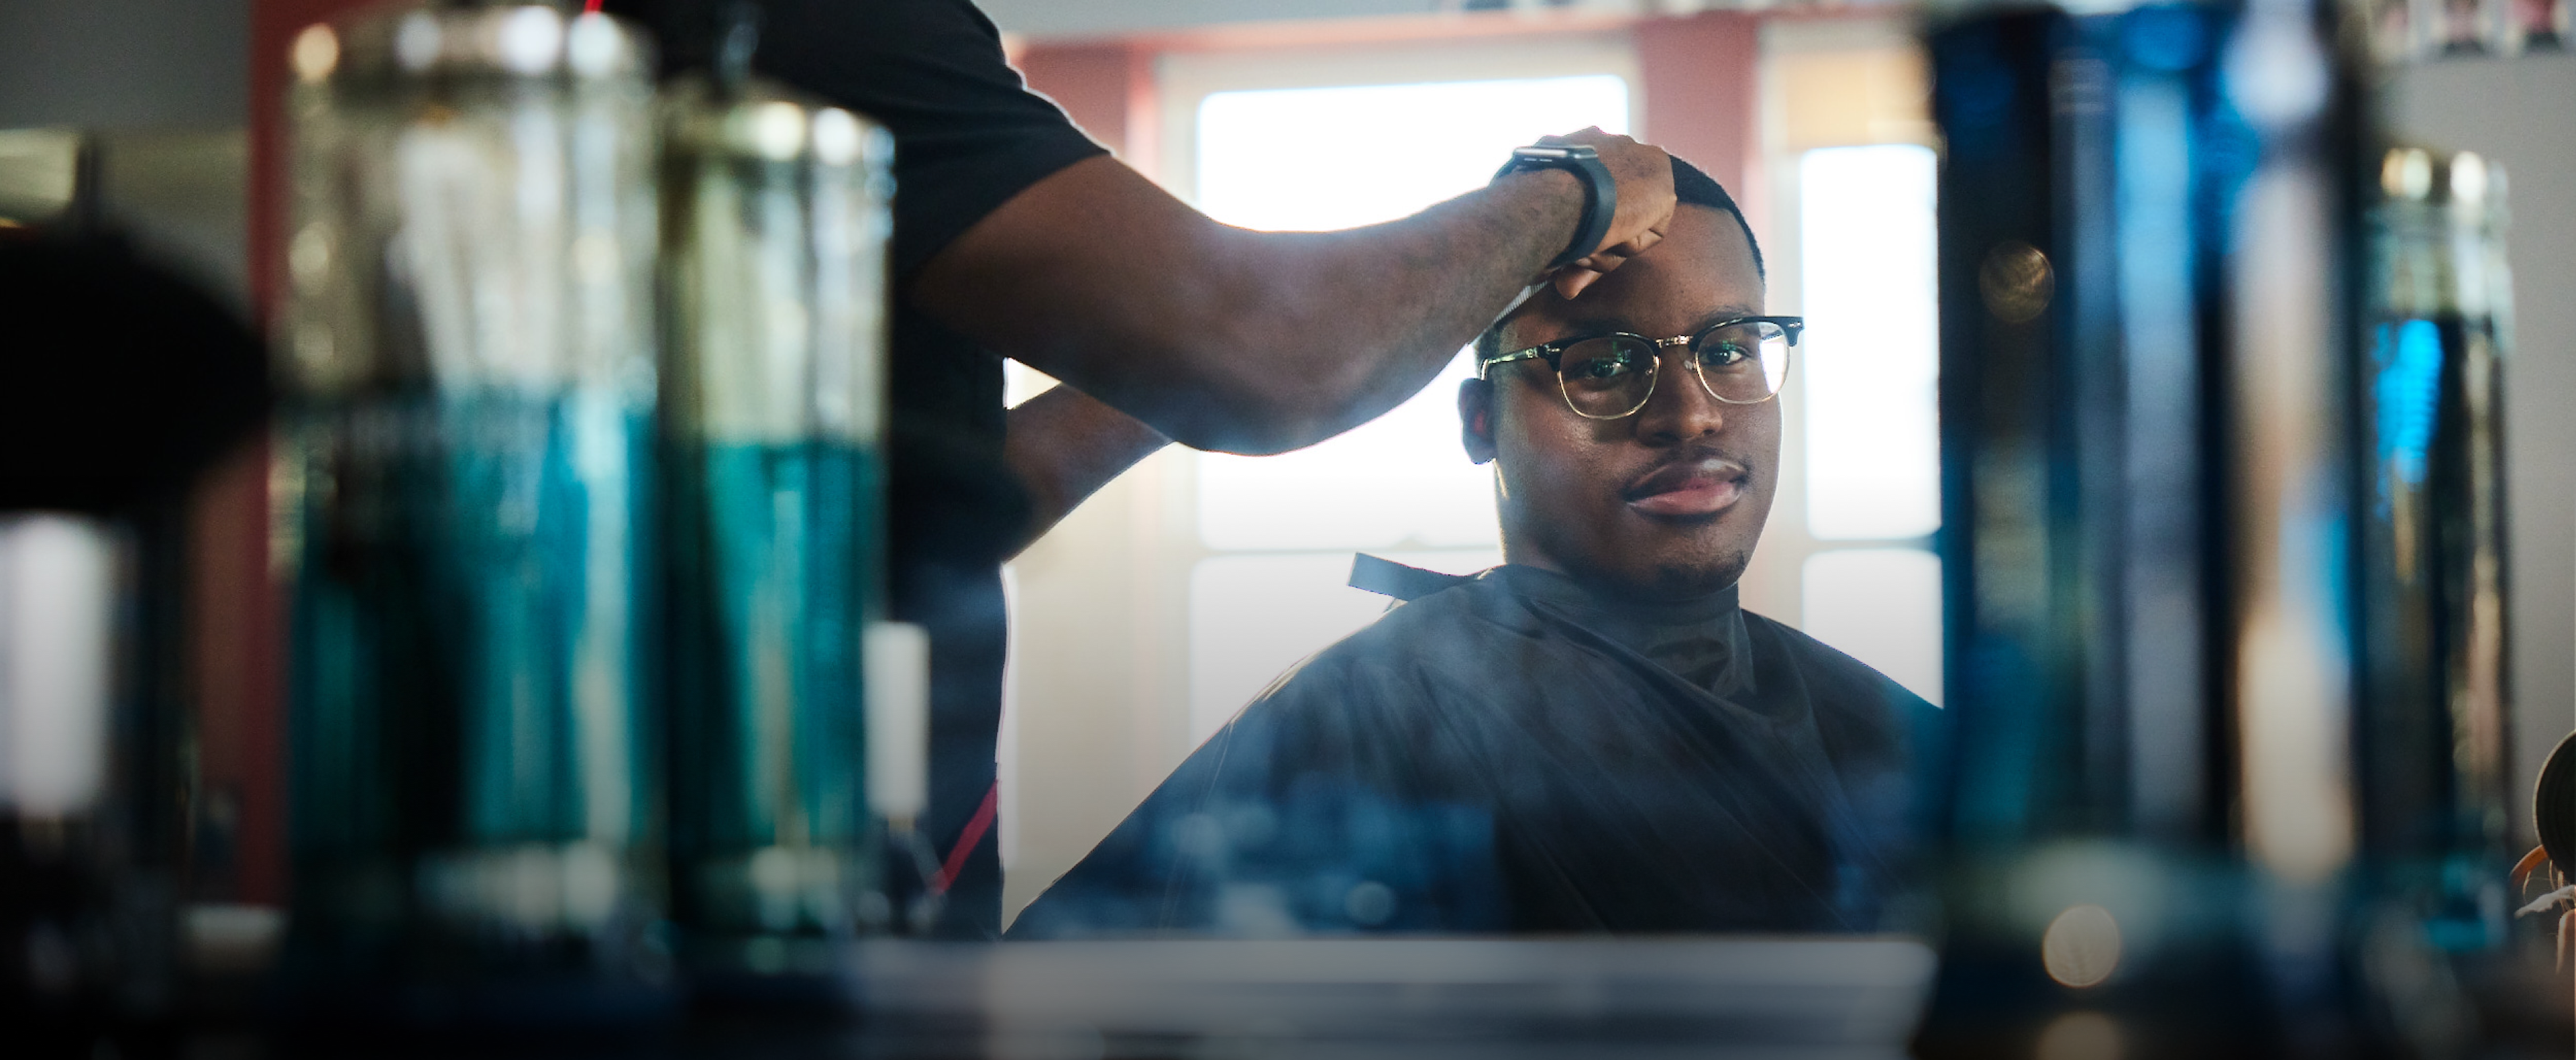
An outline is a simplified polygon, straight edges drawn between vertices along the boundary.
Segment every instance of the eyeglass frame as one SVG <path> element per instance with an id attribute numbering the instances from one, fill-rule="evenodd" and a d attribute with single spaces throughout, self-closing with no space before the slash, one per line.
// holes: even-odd
<path id="1" fill-rule="evenodd" d="M 1570 410 L 1587 419 L 1615 420 L 1638 414 L 1651 402 L 1655 387 L 1660 384 L 1661 352 L 1679 345 L 1695 355 L 1700 342 L 1716 331 L 1750 323 L 1768 323 L 1780 328 L 1793 354 L 1806 323 L 1802 316 L 1753 315 L 1723 319 L 1689 334 L 1667 338 L 1655 338 L 1628 332 L 1601 333 L 1568 338 L 1479 359 L 1478 379 L 1491 380 L 1490 369 L 1496 365 L 1535 359 L 1544 360 L 1558 380 L 1560 395 Z M 1584 342 L 1628 337 L 1650 345 L 1656 356 L 1649 362 L 1651 375 L 1645 395 L 1636 406 L 1618 415 L 1602 416 L 1584 412 L 1565 389 L 1561 358 L 1567 347 Z M 1696 356 L 1687 362 L 1694 377 L 1710 399 L 1732 406 L 1755 406 L 1775 399 L 1787 383 L 1785 366 L 1780 388 L 1755 401 L 1738 401 L 1719 395 L 1709 383 Z"/>

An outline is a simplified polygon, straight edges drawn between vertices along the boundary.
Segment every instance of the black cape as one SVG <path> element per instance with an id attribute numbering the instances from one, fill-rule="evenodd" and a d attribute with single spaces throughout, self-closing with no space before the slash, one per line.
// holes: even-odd
<path id="1" fill-rule="evenodd" d="M 1601 598 L 1562 574 L 1514 565 L 1456 578 L 1362 557 L 1354 584 L 1411 600 L 1293 669 L 1184 761 L 1119 827 L 1020 914 L 1012 939 L 1179 933 L 1231 935 L 1373 932 L 1885 931 L 1891 902 L 1909 887 L 1913 758 L 1939 734 L 1940 711 L 1865 665 L 1789 627 L 1740 610 L 1734 588 L 1700 602 L 1650 606 Z"/>

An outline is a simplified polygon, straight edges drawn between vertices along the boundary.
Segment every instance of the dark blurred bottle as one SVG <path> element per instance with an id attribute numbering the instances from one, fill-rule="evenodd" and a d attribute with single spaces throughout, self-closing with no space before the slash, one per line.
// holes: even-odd
<path id="1" fill-rule="evenodd" d="M 2356 166 L 2362 71 L 2334 10 L 2298 0 L 2140 6 L 2108 14 L 1992 9 L 1938 19 L 1929 38 L 1946 157 L 1941 181 L 1942 400 L 1949 703 L 1958 727 L 1947 775 L 1933 777 L 1937 827 L 1949 850 L 1942 977 L 1918 1047 L 1923 1056 L 2300 1056 L 2367 1051 L 2348 997 L 2345 908 L 2352 859 L 2349 323 L 2359 248 Z"/>
<path id="2" fill-rule="evenodd" d="M 82 1055 L 167 1025 L 186 1005 L 179 898 L 187 889 L 195 732 L 188 694 L 189 501 L 200 474 L 257 430 L 268 401 L 262 344 L 230 308 L 106 229 L 99 193 L 100 150 L 88 136 L 11 133 L 8 174 L 11 192 L 56 188 L 57 195 L 0 194 L 0 321 L 7 321 L 0 347 L 0 1022 L 13 1052 Z"/>
<path id="3" fill-rule="evenodd" d="M 675 910 L 692 984 L 707 1001 L 803 1004 L 845 1001 L 834 944 L 892 924 L 870 797 L 866 637 L 882 600 L 885 245 L 890 233 L 891 139 L 870 121 L 743 77 L 738 61 L 717 75 L 684 77 L 665 90 L 663 467 L 670 594 L 671 843 Z M 733 40 L 736 59 L 747 58 L 746 24 Z"/>
<path id="4" fill-rule="evenodd" d="M 276 542 L 292 564 L 290 731 L 294 897 L 286 972 L 308 1016 L 550 1024 L 606 1024 L 671 1012 L 677 995 L 667 936 L 655 659 L 658 587 L 654 533 L 656 142 L 645 42 L 616 20 L 531 4 L 402 8 L 303 32 L 292 45 L 290 283 L 278 350 L 294 399 L 281 425 Z"/>
<path id="5" fill-rule="evenodd" d="M 2510 864 L 2509 706 L 2502 392 L 2508 289 L 2503 272 L 2503 173 L 2472 153 L 2446 157 L 2410 148 L 2382 155 L 2370 217 L 2371 255 L 2357 424 L 2363 435 L 2357 632 L 2364 647 L 2355 748 L 2365 777 L 2359 830 L 2366 859 L 2369 951 L 2377 961 L 2419 964 L 2440 983 L 2492 964 L 2505 953 L 2511 898 L 2502 866 Z M 2445 997 L 2381 990 L 2380 1016 L 2398 1037 L 2429 1043 L 2464 1040 L 2471 1028 L 2454 984 Z"/>

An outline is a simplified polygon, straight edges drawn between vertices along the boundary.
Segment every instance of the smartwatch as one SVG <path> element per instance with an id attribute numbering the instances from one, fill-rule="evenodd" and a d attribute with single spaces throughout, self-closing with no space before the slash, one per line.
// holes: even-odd
<path id="1" fill-rule="evenodd" d="M 1539 169 L 1561 169 L 1576 175 L 1585 185 L 1586 206 L 1574 237 L 1567 249 L 1546 265 L 1551 271 L 1590 256 L 1609 232 L 1616 210 L 1616 182 L 1601 162 L 1595 149 L 1585 145 L 1535 145 L 1514 148 L 1511 159 L 1495 174 L 1495 181 L 1515 172 Z"/>

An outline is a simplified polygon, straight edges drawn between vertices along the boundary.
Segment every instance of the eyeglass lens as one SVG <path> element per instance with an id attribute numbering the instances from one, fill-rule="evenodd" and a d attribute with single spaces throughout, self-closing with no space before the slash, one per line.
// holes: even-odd
<path id="1" fill-rule="evenodd" d="M 1576 413 L 1592 418 L 1619 418 L 1640 410 L 1652 396 L 1661 362 L 1652 343 L 1632 336 L 1608 336 L 1571 343 L 1560 355 L 1558 373 L 1565 398 Z M 1688 351 L 1695 375 L 1709 395 L 1723 403 L 1756 404 L 1777 394 L 1787 375 L 1790 347 L 1785 331 L 1774 323 L 1749 322 L 1703 333 Z"/>

